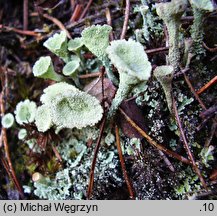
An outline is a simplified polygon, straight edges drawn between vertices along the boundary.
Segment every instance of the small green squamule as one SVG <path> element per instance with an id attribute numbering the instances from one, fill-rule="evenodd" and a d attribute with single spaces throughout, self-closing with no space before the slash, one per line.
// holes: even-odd
<path id="1" fill-rule="evenodd" d="M 151 74 L 151 68 L 152 70 L 151 64 L 148 60 L 147 54 L 145 52 L 142 45 L 138 42 L 136 42 L 130 39 L 129 41 L 124 40 L 120 40 L 112 41 L 110 46 L 106 49 L 109 57 L 111 61 L 117 69 L 119 73 L 119 78 L 120 80 L 118 89 L 114 98 L 108 114 L 108 118 L 111 118 L 115 113 L 122 101 L 127 97 L 129 92 L 134 86 L 142 81 L 148 80 Z"/>

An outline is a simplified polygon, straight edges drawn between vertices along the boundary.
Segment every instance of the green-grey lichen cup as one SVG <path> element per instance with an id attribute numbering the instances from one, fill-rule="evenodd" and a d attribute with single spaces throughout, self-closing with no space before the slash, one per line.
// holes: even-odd
<path id="1" fill-rule="evenodd" d="M 174 68 L 171 66 L 157 66 L 154 71 L 154 75 L 156 78 L 160 83 L 164 91 L 166 98 L 168 108 L 171 113 L 172 111 L 172 81 L 174 72 Z"/>
<path id="2" fill-rule="evenodd" d="M 40 57 L 39 60 L 36 61 L 33 67 L 33 73 L 35 77 L 37 77 L 46 79 L 50 79 L 58 82 L 64 80 L 64 77 L 63 77 L 55 72 L 54 69 L 52 61 L 50 57 L 48 56 L 44 57 Z"/>
<path id="3" fill-rule="evenodd" d="M 110 59 L 112 63 L 117 69 L 119 73 L 119 80 L 120 78 L 119 86 L 114 99 L 111 106 L 108 114 L 108 118 L 111 118 L 115 113 L 121 103 L 128 95 L 128 94 L 133 87 L 143 81 L 147 81 L 150 77 L 152 68 L 151 64 L 148 60 L 147 54 L 146 54 L 142 45 L 138 42 L 131 40 L 127 40 L 129 41 L 123 40 L 119 40 L 111 42 L 111 45 L 107 48 L 107 52 Z"/>

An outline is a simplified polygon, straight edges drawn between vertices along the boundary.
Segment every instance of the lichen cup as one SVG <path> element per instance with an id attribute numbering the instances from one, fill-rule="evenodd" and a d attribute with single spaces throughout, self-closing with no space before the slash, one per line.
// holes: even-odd
<path id="1" fill-rule="evenodd" d="M 129 41 L 123 40 L 118 40 L 111 42 L 111 45 L 107 48 L 107 52 L 110 59 L 113 64 L 117 69 L 119 73 L 119 78 L 120 80 L 118 89 L 114 98 L 108 114 L 108 119 L 114 116 L 118 108 L 121 103 L 128 95 L 128 94 L 133 87 L 143 81 L 147 81 L 150 77 L 152 68 L 151 64 L 148 60 L 147 54 L 146 54 L 142 45 L 138 42 L 131 40 L 127 40 Z"/>

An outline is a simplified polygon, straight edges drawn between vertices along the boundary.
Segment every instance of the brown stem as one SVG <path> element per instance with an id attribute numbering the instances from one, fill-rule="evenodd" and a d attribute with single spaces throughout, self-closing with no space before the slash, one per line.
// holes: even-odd
<path id="1" fill-rule="evenodd" d="M 120 107 L 119 109 L 120 111 L 123 116 L 124 116 L 128 123 L 140 133 L 151 145 L 165 153 L 171 157 L 175 158 L 180 161 L 187 164 L 191 164 L 191 161 L 182 156 L 181 156 L 178 154 L 157 143 L 143 130 L 124 112 Z"/>
<path id="2" fill-rule="evenodd" d="M 196 99 L 204 110 L 206 110 L 207 109 L 205 105 L 200 98 L 196 92 L 189 79 L 187 75 L 185 73 L 184 76 L 185 80 L 189 87 L 192 93 L 195 97 Z"/>
<path id="3" fill-rule="evenodd" d="M 173 108 L 177 123 L 181 134 L 182 140 L 184 144 L 184 147 L 189 158 L 192 163 L 193 168 L 198 176 L 204 188 L 207 190 L 207 186 L 203 177 L 199 169 L 196 164 L 195 160 L 191 151 L 188 143 L 184 132 L 182 126 L 181 121 L 179 117 L 177 108 L 175 102 L 174 97 L 173 100 Z"/>
<path id="4" fill-rule="evenodd" d="M 83 8 L 84 7 L 80 4 L 77 4 L 72 15 L 70 19 L 70 22 L 73 23 L 75 21 L 79 20 L 80 15 Z"/>
<path id="5" fill-rule="evenodd" d="M 28 0 L 23 0 L 23 30 L 27 30 L 28 28 Z"/>
<path id="6" fill-rule="evenodd" d="M 96 164 L 97 157 L 99 150 L 102 137 L 103 132 L 105 127 L 106 118 L 104 115 L 102 122 L 100 126 L 100 132 L 99 136 L 97 140 L 96 146 L 94 151 L 94 155 L 91 167 L 89 179 L 89 183 L 87 193 L 87 199 L 90 199 L 92 193 L 94 181 L 94 172 Z"/>
<path id="7" fill-rule="evenodd" d="M 58 19 L 47 14 L 43 14 L 43 17 L 51 21 L 55 24 L 61 29 L 59 30 L 65 31 L 67 35 L 67 37 L 71 39 L 71 35 L 70 34 L 63 24 L 63 23 L 58 20 Z"/>
<path id="8" fill-rule="evenodd" d="M 33 31 L 25 30 L 23 30 L 7 26 L 5 26 L 1 24 L 0 25 L 0 29 L 6 29 L 4 30 L 15 32 L 19 34 L 31 36 L 38 37 L 40 36 L 40 34 Z"/>
<path id="9" fill-rule="evenodd" d="M 106 8 L 106 14 L 107 24 L 112 27 L 112 20 L 110 10 L 109 8 Z M 110 37 L 110 41 L 113 41 L 114 40 L 114 36 L 113 31 L 111 31 L 109 37 Z"/>
<path id="10" fill-rule="evenodd" d="M 7 136 L 6 129 L 2 127 L 1 132 L 1 137 L 3 144 L 5 153 L 5 157 L 7 161 L 9 169 L 8 169 L 11 174 L 12 177 L 14 181 L 16 187 L 22 197 L 24 197 L 23 191 L 21 186 L 20 185 L 15 173 L 12 163 L 9 150 Z M 4 82 L 7 81 L 7 72 L 6 70 L 4 74 L 5 76 L 4 78 L 2 73 L 1 75 L 2 89 L 2 93 L 0 95 L 0 107 L 1 115 L 2 117 L 5 113 L 5 102 L 4 100 L 5 96 L 5 92 L 7 92 L 6 86 L 7 88 L 8 84 Z"/>
<path id="11" fill-rule="evenodd" d="M 126 34 L 129 20 L 130 6 L 130 0 L 126 0 L 126 2 L 125 15 L 124 22 L 121 35 L 120 39 L 124 39 Z"/>
<path id="12" fill-rule="evenodd" d="M 130 199 L 135 199 L 135 198 L 131 182 L 128 176 L 124 160 L 121 148 L 120 139 L 119 130 L 116 124 L 115 126 L 115 130 L 116 140 L 117 148 L 119 156 L 120 161 L 123 174 L 128 190 L 129 191 Z"/>
<path id="13" fill-rule="evenodd" d="M 157 48 L 146 50 L 144 51 L 149 55 L 150 55 L 158 53 L 164 52 L 169 50 L 169 47 L 159 47 L 161 48 Z"/>
<path id="14" fill-rule="evenodd" d="M 217 76 L 216 76 L 213 78 L 206 84 L 196 92 L 198 95 L 202 93 L 210 87 L 216 83 L 217 83 Z"/>
<path id="15" fill-rule="evenodd" d="M 83 19 L 87 12 L 93 1 L 94 0 L 89 0 L 89 1 L 83 12 L 80 17 L 79 20 Z"/>

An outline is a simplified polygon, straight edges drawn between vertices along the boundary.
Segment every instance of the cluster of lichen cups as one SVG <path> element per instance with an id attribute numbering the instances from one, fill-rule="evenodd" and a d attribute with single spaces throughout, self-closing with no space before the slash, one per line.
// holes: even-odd
<path id="1" fill-rule="evenodd" d="M 112 28 L 106 25 L 100 26 L 98 25 L 89 27 L 82 32 L 82 38 L 77 38 L 67 42 L 66 32 L 57 33 L 52 37 L 45 41 L 44 46 L 62 59 L 66 63 L 63 69 L 64 76 L 55 72 L 53 64 L 50 56 L 40 57 L 33 67 L 33 74 L 37 77 L 56 81 L 57 83 L 47 87 L 42 95 L 40 99 L 41 105 L 37 107 L 35 102 L 27 100 L 18 103 L 15 112 L 15 117 L 18 124 L 22 125 L 34 122 L 40 132 L 45 132 L 54 126 L 57 132 L 64 128 L 76 128 L 80 129 L 87 126 L 93 126 L 102 119 L 103 110 L 99 101 L 94 97 L 80 90 L 69 82 L 67 76 L 71 77 L 78 86 L 80 86 L 77 73 L 80 68 L 81 59 L 80 50 L 84 44 L 102 63 L 106 67 L 113 64 L 117 69 L 119 73 L 119 85 L 108 114 L 108 119 L 113 117 L 122 101 L 127 97 L 133 87 L 141 82 L 147 81 L 150 77 L 152 68 L 147 56 L 142 45 L 138 42 L 131 40 L 119 40 L 113 41 L 109 46 L 109 34 Z M 9 122 L 9 115 L 4 118 L 5 122 Z"/>
<path id="2" fill-rule="evenodd" d="M 39 131 L 43 132 L 47 131 L 50 127 L 55 126 L 58 130 L 64 128 L 74 128 L 72 127 L 82 128 L 88 125 L 93 125 L 100 121 L 103 111 L 101 105 L 97 99 L 73 86 L 70 82 L 71 78 L 77 87 L 81 87 L 78 77 L 78 73 L 82 70 L 84 66 L 82 60 L 81 50 L 83 46 L 90 50 L 106 68 L 107 76 L 118 88 L 114 99 L 108 112 L 108 119 L 111 119 L 115 114 L 122 101 L 127 97 L 133 87 L 142 82 L 147 81 L 150 77 L 152 68 L 142 45 L 138 42 L 131 40 L 118 40 L 109 42 L 109 35 L 112 29 L 109 25 L 95 25 L 85 29 L 81 34 L 81 38 L 72 39 L 68 41 L 66 32 L 62 31 L 54 35 L 44 42 L 44 46 L 64 61 L 65 65 L 62 70 L 62 74 L 56 73 L 50 56 L 46 56 L 40 57 L 33 67 L 33 73 L 36 77 L 53 80 L 58 83 L 46 88 L 41 98 L 42 105 L 37 108 L 35 103 L 28 100 L 23 101 L 18 104 L 15 111 L 15 118 L 17 123 L 21 125 L 35 122 Z M 179 70 L 180 61 L 179 44 L 178 40 L 179 36 L 180 19 L 187 7 L 187 0 L 172 0 L 171 2 L 156 4 L 156 10 L 158 15 L 166 24 L 169 34 L 169 50 L 168 65 L 164 66 L 158 66 L 154 71 L 154 75 L 161 85 L 165 93 L 168 108 L 172 113 L 172 97 L 171 93 L 173 74 Z M 193 9 L 195 19 L 191 30 L 194 50 L 196 54 L 198 49 L 198 44 L 201 44 L 201 40 L 203 32 L 198 29 L 201 25 L 203 16 L 206 11 L 213 11 L 213 6 L 210 0 L 201 1 L 189 0 Z M 12 114 L 8 113 L 2 119 L 2 123 L 3 127 L 8 128 L 14 124 L 14 119 Z M 114 65 L 118 71 L 119 75 L 119 83 L 112 71 L 112 65 Z"/>

